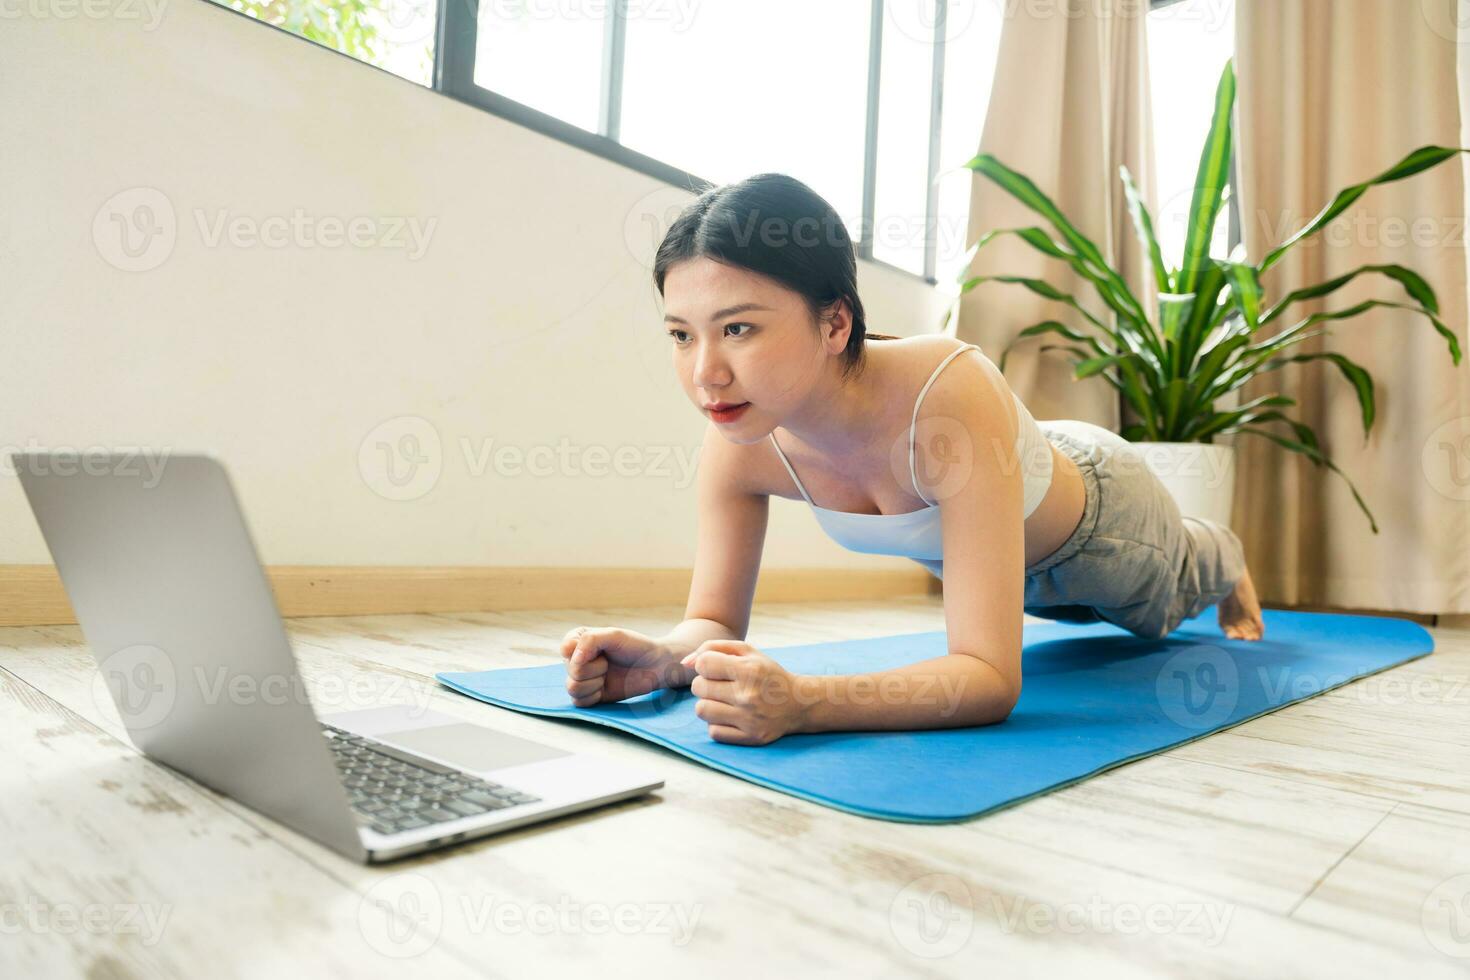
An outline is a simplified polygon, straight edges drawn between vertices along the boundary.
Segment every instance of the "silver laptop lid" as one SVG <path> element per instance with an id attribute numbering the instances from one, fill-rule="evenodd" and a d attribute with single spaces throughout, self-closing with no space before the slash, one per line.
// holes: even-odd
<path id="1" fill-rule="evenodd" d="M 24 452 L 11 457 L 82 629 L 133 742 L 149 756 L 345 854 L 360 858 L 365 849 L 319 724 L 307 700 L 274 599 L 226 472 L 216 460 L 200 454 L 171 454 L 145 468 L 135 455 Z"/>

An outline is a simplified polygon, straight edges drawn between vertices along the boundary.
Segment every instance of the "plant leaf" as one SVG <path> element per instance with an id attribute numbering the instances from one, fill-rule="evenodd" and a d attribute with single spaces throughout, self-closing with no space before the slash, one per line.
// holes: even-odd
<path id="1" fill-rule="evenodd" d="M 1159 292 L 1171 292 L 1169 273 L 1163 261 L 1161 250 L 1155 234 L 1151 217 L 1129 170 L 1125 165 L 1120 165 L 1119 170 L 1124 186 L 1127 203 L 1137 234 L 1149 257 L 1153 269 L 1156 285 Z"/>
<path id="2" fill-rule="evenodd" d="M 1229 411 L 1212 414 L 1204 424 L 1193 426 L 1184 432 L 1184 441 L 1195 441 L 1211 435 L 1223 434 L 1228 426 L 1248 423 L 1254 419 L 1247 417 L 1256 409 L 1271 406 L 1291 406 L 1297 404 L 1296 400 L 1280 394 L 1273 394 L 1260 397 Z"/>
<path id="3" fill-rule="evenodd" d="M 1008 343 L 1002 352 L 998 366 L 1000 371 L 1004 372 L 1006 360 L 1012 347 L 1022 339 L 1050 332 L 1057 333 L 1071 340 L 1090 344 L 1100 355 L 1107 352 L 1094 337 L 1087 336 L 1058 321 L 1050 320 L 1027 327 Z"/>
<path id="4" fill-rule="evenodd" d="M 1308 456 L 1315 463 L 1326 466 L 1339 475 L 1348 485 L 1357 503 L 1369 520 L 1373 533 L 1379 533 L 1378 527 L 1366 504 L 1349 478 L 1317 448 L 1305 444 L 1262 429 L 1258 429 L 1251 426 L 1245 426 L 1238 430 L 1239 434 L 1254 435 L 1266 438 L 1284 447 Z"/>
<path id="5" fill-rule="evenodd" d="M 1218 82 L 1211 126 L 1201 153 L 1187 224 L 1183 257 L 1176 284 L 1176 291 L 1182 293 L 1200 292 L 1200 281 L 1211 266 L 1209 250 L 1215 226 L 1223 201 L 1223 190 L 1228 182 L 1232 148 L 1231 114 L 1235 98 L 1236 84 L 1232 61 L 1227 60 Z"/>
<path id="6" fill-rule="evenodd" d="M 1318 351 L 1273 359 L 1257 373 L 1276 370 L 1288 363 L 1325 359 L 1332 361 L 1355 389 L 1360 403 L 1365 440 L 1368 435 L 1375 417 L 1375 404 L 1373 380 L 1370 374 L 1358 364 L 1340 353 L 1327 351 Z"/>
<path id="7" fill-rule="evenodd" d="M 1095 271 L 1076 253 L 1067 249 L 1038 227 L 998 229 L 986 233 L 978 240 L 967 255 L 964 268 L 968 269 L 975 252 L 1001 235 L 1015 235 L 1045 255 L 1066 261 L 1076 274 L 1090 282 L 1102 300 L 1123 320 L 1134 322 L 1136 317 L 1126 298 L 1120 297 L 1110 281 Z M 1139 324 L 1139 332 L 1146 344 L 1156 354 L 1155 363 L 1162 363 L 1163 346 L 1149 324 Z"/>
<path id="8" fill-rule="evenodd" d="M 1259 268 L 1263 272 L 1269 268 L 1296 243 L 1315 233 L 1357 201 L 1371 187 L 1407 178 L 1439 164 L 1461 153 L 1470 152 L 1470 148 L 1462 148 L 1427 145 L 1414 150 L 1388 169 L 1373 178 L 1340 191 L 1329 204 L 1308 223 L 1266 255 Z"/>
<path id="9" fill-rule="evenodd" d="M 1411 298 L 1416 300 L 1427 312 L 1438 315 L 1439 309 L 1436 295 L 1429 283 L 1412 270 L 1400 265 L 1390 264 L 1370 264 L 1321 283 L 1292 291 L 1270 309 L 1260 320 L 1264 324 L 1274 319 L 1291 303 L 1303 300 L 1316 298 L 1330 294 L 1362 274 L 1369 273 L 1380 273 L 1399 282 Z"/>
<path id="10" fill-rule="evenodd" d="M 1157 378 L 1161 369 L 1157 362 L 1137 348 L 1135 335 L 1131 332 L 1115 330 L 1109 327 L 1086 309 L 1071 295 L 1044 281 L 1028 277 L 998 275 L 973 277 L 962 284 L 961 293 L 971 289 L 982 282 L 991 281 L 1019 284 L 1030 291 L 1045 298 L 1064 303 L 1076 310 L 1093 325 L 1110 339 L 1119 350 L 1130 350 L 1138 354 L 1143 361 L 1150 366 L 1152 375 Z"/>
<path id="11" fill-rule="evenodd" d="M 991 154 L 983 153 L 976 156 L 965 165 L 968 169 L 983 174 L 1026 206 L 1046 218 L 1079 255 L 1093 266 L 1094 271 L 1106 279 L 1138 320 L 1147 322 L 1147 316 L 1127 285 L 1105 260 L 1096 245 L 1078 231 L 1049 197 L 1042 192 L 1030 179 L 1008 167 Z"/>

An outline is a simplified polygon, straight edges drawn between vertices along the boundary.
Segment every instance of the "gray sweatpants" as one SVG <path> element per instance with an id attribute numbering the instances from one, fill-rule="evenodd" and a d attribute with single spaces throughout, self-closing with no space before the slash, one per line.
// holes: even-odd
<path id="1" fill-rule="evenodd" d="M 1244 550 L 1236 534 L 1216 522 L 1181 516 L 1176 503 L 1133 444 L 1103 427 L 1076 420 L 1037 420 L 1047 439 L 1076 463 L 1086 487 L 1086 507 L 1076 530 L 1056 551 L 1026 570 L 1024 605 L 1026 613 L 1044 618 L 1072 622 L 1104 620 L 1145 638 L 1161 638 L 1230 594 L 1245 570 Z"/>

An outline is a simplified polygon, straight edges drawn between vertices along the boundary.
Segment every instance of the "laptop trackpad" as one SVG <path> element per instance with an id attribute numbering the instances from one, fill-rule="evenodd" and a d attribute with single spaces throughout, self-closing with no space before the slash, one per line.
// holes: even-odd
<path id="1" fill-rule="evenodd" d="M 383 741 L 470 771 L 488 771 L 558 758 L 571 753 L 495 731 L 473 723 L 456 723 L 445 725 L 383 734 L 378 737 Z"/>

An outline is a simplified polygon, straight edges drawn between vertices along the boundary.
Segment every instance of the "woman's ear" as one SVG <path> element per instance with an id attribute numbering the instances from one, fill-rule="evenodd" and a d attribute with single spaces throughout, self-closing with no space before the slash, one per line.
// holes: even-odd
<path id="1" fill-rule="evenodd" d="M 851 310 L 845 300 L 840 298 L 823 309 L 820 319 L 824 341 L 830 350 L 835 354 L 842 352 L 847 347 L 852 327 Z"/>

